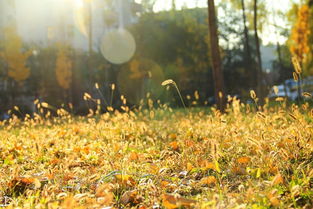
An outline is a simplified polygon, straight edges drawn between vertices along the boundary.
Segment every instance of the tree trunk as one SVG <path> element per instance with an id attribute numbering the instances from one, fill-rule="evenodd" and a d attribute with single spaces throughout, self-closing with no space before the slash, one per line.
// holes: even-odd
<path id="1" fill-rule="evenodd" d="M 88 88 L 92 88 L 94 80 L 93 79 L 93 63 L 92 59 L 93 49 L 93 27 L 92 22 L 93 24 L 92 7 L 92 2 L 88 2 L 88 11 L 89 9 L 88 16 L 88 69 L 88 76 L 87 81 L 88 79 L 88 85 L 87 83 Z"/>
<path id="2" fill-rule="evenodd" d="M 176 10 L 176 0 L 172 0 L 172 10 Z"/>
<path id="3" fill-rule="evenodd" d="M 245 42 L 246 52 L 247 58 L 251 59 L 250 47 L 249 42 L 248 28 L 246 24 L 246 18 L 245 9 L 245 5 L 244 0 L 241 0 L 242 12 L 243 22 L 244 26 L 244 30 Z"/>
<path id="4" fill-rule="evenodd" d="M 214 86 L 215 99 L 217 104 L 217 108 L 222 112 L 224 111 L 225 107 L 225 101 L 224 80 L 223 76 L 221 59 L 220 55 L 219 46 L 218 34 L 217 19 L 215 11 L 215 7 L 214 0 L 208 0 L 208 15 L 209 31 L 210 45 L 211 59 L 212 65 L 213 71 L 212 69 L 213 74 Z"/>
<path id="5" fill-rule="evenodd" d="M 258 15 L 257 10 L 257 0 L 254 0 L 254 24 L 255 42 L 256 46 L 257 62 L 257 95 L 259 98 L 261 104 L 263 104 L 264 100 L 263 81 L 262 62 L 259 39 L 257 25 L 257 19 Z"/>
<path id="6" fill-rule="evenodd" d="M 256 75 L 255 71 L 252 67 L 252 62 L 250 44 L 248 28 L 246 24 L 247 20 L 245 12 L 245 4 L 244 0 L 241 0 L 242 14 L 244 28 L 245 46 L 245 58 L 247 62 L 248 66 L 247 69 L 248 67 L 250 82 L 251 82 L 250 85 L 251 88 L 255 87 L 256 79 Z"/>
<path id="7" fill-rule="evenodd" d="M 283 71 L 283 65 L 281 51 L 281 47 L 279 42 L 278 40 L 276 46 L 276 51 L 278 56 L 279 70 L 281 74 Z M 287 86 L 285 82 L 285 77 L 283 77 L 283 78 L 284 93 L 287 99 L 289 96 L 288 92 L 287 91 Z"/>

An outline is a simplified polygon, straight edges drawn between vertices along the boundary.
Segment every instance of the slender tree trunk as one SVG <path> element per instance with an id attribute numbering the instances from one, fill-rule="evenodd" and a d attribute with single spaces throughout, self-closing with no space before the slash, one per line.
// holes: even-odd
<path id="1" fill-rule="evenodd" d="M 224 81 L 222 69 L 222 66 L 219 48 L 218 32 L 217 19 L 215 11 L 215 7 L 214 0 L 208 0 L 208 20 L 209 26 L 210 48 L 212 62 L 213 74 L 214 85 L 215 99 L 216 100 L 218 109 L 223 112 L 225 108 L 225 98 Z"/>
<path id="2" fill-rule="evenodd" d="M 172 10 L 176 10 L 176 0 L 172 0 Z"/>
<path id="3" fill-rule="evenodd" d="M 88 2 L 88 8 L 89 12 L 88 17 L 88 52 L 88 82 L 90 82 L 87 86 L 91 88 L 92 88 L 93 82 L 93 74 L 92 57 L 93 47 L 92 49 L 93 41 L 93 33 L 92 18 L 93 20 L 92 11 L 92 2 Z"/>
<path id="4" fill-rule="evenodd" d="M 264 79 L 263 80 L 262 64 L 262 60 L 261 56 L 259 39 L 257 25 L 258 16 L 257 9 L 257 5 L 258 1 L 256 0 L 254 0 L 254 24 L 255 42 L 256 46 L 257 62 L 257 95 L 259 98 L 262 105 L 264 101 L 263 83 Z"/>
<path id="5" fill-rule="evenodd" d="M 78 74 L 77 67 L 78 69 L 77 58 L 78 55 L 77 54 L 75 50 L 73 53 L 73 57 L 72 76 L 71 89 L 70 87 L 72 98 L 71 96 L 71 100 L 70 100 L 73 106 L 73 107 L 77 108 L 79 105 L 79 100 L 78 95 L 79 97 L 78 78 Z"/>
<path id="6" fill-rule="evenodd" d="M 276 49 L 278 57 L 279 69 L 280 73 L 284 72 L 283 71 L 283 65 L 282 61 L 281 48 L 280 44 L 277 40 Z M 287 91 L 287 87 L 285 81 L 283 83 L 285 96 L 288 98 L 289 96 Z M 285 77 L 282 78 L 285 80 Z"/>
<path id="7" fill-rule="evenodd" d="M 243 19 L 244 29 L 245 43 L 246 51 L 246 55 L 250 62 L 251 57 L 250 48 L 249 42 L 248 28 L 246 24 L 246 18 L 245 9 L 245 5 L 244 0 L 241 0 L 242 12 Z"/>
<path id="8" fill-rule="evenodd" d="M 252 67 L 252 62 L 250 45 L 249 34 L 247 24 L 246 25 L 247 20 L 245 10 L 245 4 L 244 0 L 241 0 L 242 14 L 244 28 L 245 46 L 245 58 L 248 66 L 247 67 L 249 75 L 250 82 L 250 86 L 251 88 L 255 87 L 256 80 L 255 77 L 255 71 Z"/>

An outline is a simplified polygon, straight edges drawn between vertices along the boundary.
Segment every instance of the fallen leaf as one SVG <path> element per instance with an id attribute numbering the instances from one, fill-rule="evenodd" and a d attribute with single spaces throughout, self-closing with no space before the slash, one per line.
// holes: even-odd
<path id="1" fill-rule="evenodd" d="M 187 170 L 188 172 L 192 170 L 193 169 L 193 165 L 189 162 L 188 161 L 186 168 L 187 166 Z"/>
<path id="2" fill-rule="evenodd" d="M 248 164 L 251 160 L 251 158 L 249 157 L 241 157 L 237 159 L 237 162 L 241 164 Z"/>
<path id="3" fill-rule="evenodd" d="M 232 173 L 239 175 L 243 175 L 247 174 L 246 169 L 240 166 L 235 166 L 231 168 Z"/>
<path id="4" fill-rule="evenodd" d="M 169 181 L 163 180 L 161 182 L 161 187 L 163 188 L 167 187 L 170 183 Z"/>
<path id="5" fill-rule="evenodd" d="M 134 206 L 140 204 L 142 201 L 143 200 L 142 197 L 139 196 L 137 191 L 135 190 L 131 191 L 128 191 L 124 193 L 121 197 L 120 202 L 121 204 L 126 206 L 127 205 Z"/>
<path id="6" fill-rule="evenodd" d="M 279 172 L 273 179 L 271 183 L 273 185 L 283 184 L 284 182 L 284 180 L 281 174 Z"/>
<path id="7" fill-rule="evenodd" d="M 175 151 L 178 151 L 179 147 L 177 141 L 174 141 L 169 144 L 171 148 Z"/>
<path id="8" fill-rule="evenodd" d="M 210 186 L 211 185 L 215 185 L 217 181 L 215 177 L 213 176 L 210 176 L 202 178 L 200 182 L 201 182 L 202 185 Z"/>
<path id="9" fill-rule="evenodd" d="M 117 174 L 116 176 L 115 174 L 116 183 L 117 183 L 122 186 L 128 186 L 133 187 L 136 183 L 134 179 L 129 175 L 123 174 Z"/>
<path id="10" fill-rule="evenodd" d="M 162 202 L 163 206 L 167 209 L 175 209 L 181 207 L 189 208 L 193 208 L 196 205 L 197 201 L 181 197 L 177 197 L 173 195 L 165 194 L 163 194 L 162 197 Z"/>
<path id="11" fill-rule="evenodd" d="M 177 137 L 178 136 L 174 133 L 172 133 L 168 135 L 168 138 L 172 140 L 175 140 Z"/>
<path id="12" fill-rule="evenodd" d="M 135 152 L 131 152 L 129 158 L 130 161 L 135 161 L 139 160 L 139 155 Z"/>
<path id="13" fill-rule="evenodd" d="M 41 183 L 40 182 L 37 178 L 27 177 L 15 177 L 8 183 L 8 187 L 9 193 L 12 193 L 16 195 L 20 195 L 26 191 L 28 189 L 37 189 L 41 187 Z"/>

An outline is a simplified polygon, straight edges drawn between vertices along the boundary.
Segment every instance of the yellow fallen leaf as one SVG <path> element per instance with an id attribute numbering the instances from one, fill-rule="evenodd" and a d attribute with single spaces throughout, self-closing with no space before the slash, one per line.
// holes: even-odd
<path id="1" fill-rule="evenodd" d="M 215 168 L 218 173 L 222 172 L 221 171 L 219 167 L 219 164 L 217 160 L 214 161 L 215 165 Z"/>
<path id="2" fill-rule="evenodd" d="M 284 182 L 284 180 L 281 174 L 279 172 L 274 178 L 271 183 L 273 185 L 283 184 Z"/>
<path id="3" fill-rule="evenodd" d="M 117 174 L 116 176 L 115 174 L 116 182 L 117 183 L 122 186 L 131 186 L 131 187 L 135 185 L 136 183 L 134 179 L 129 175 L 123 174 Z"/>
<path id="4" fill-rule="evenodd" d="M 131 152 L 129 158 L 130 161 L 135 161 L 139 160 L 139 155 L 135 152 Z"/>
<path id="5" fill-rule="evenodd" d="M 205 177 L 201 179 L 201 184 L 203 185 L 207 185 L 208 186 L 216 184 L 217 181 L 215 177 L 213 176 L 207 176 L 209 177 Z"/>
<path id="6" fill-rule="evenodd" d="M 187 170 L 188 172 L 192 170 L 193 169 L 193 165 L 189 162 L 187 164 Z"/>
<path id="7" fill-rule="evenodd" d="M 245 157 L 241 157 L 237 159 L 237 162 L 241 164 L 247 164 L 251 161 L 250 157 L 243 156 Z"/>
<path id="8" fill-rule="evenodd" d="M 178 136 L 174 133 L 169 134 L 168 136 L 171 140 L 175 140 L 177 137 Z"/>
<path id="9" fill-rule="evenodd" d="M 175 151 L 177 151 L 179 148 L 177 141 L 174 141 L 169 144 L 171 148 Z"/>

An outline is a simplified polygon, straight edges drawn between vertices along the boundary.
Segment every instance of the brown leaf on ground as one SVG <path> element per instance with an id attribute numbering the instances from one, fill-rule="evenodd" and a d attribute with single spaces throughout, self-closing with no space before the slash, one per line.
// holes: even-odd
<path id="1" fill-rule="evenodd" d="M 143 200 L 143 198 L 139 196 L 137 190 L 132 190 L 134 191 L 128 191 L 124 193 L 121 197 L 120 202 L 123 205 L 127 205 L 134 206 L 140 204 Z"/>
<path id="2" fill-rule="evenodd" d="M 215 185 L 217 181 L 215 177 L 213 176 L 207 176 L 209 177 L 205 177 L 201 179 L 201 184 L 206 186 Z"/>
<path id="3" fill-rule="evenodd" d="M 8 184 L 8 188 L 6 192 L 7 194 L 12 195 L 20 195 L 24 193 L 27 189 L 37 189 L 41 187 L 41 183 L 40 183 L 39 179 L 31 177 L 14 177 Z"/>
<path id="4" fill-rule="evenodd" d="M 274 178 L 271 183 L 273 185 L 283 184 L 284 182 L 284 180 L 281 174 L 279 172 Z"/>
<path id="5" fill-rule="evenodd" d="M 162 202 L 163 206 L 167 209 L 175 209 L 181 207 L 189 208 L 193 208 L 196 205 L 197 201 L 181 197 L 176 197 L 175 195 L 163 194 L 162 197 Z"/>

